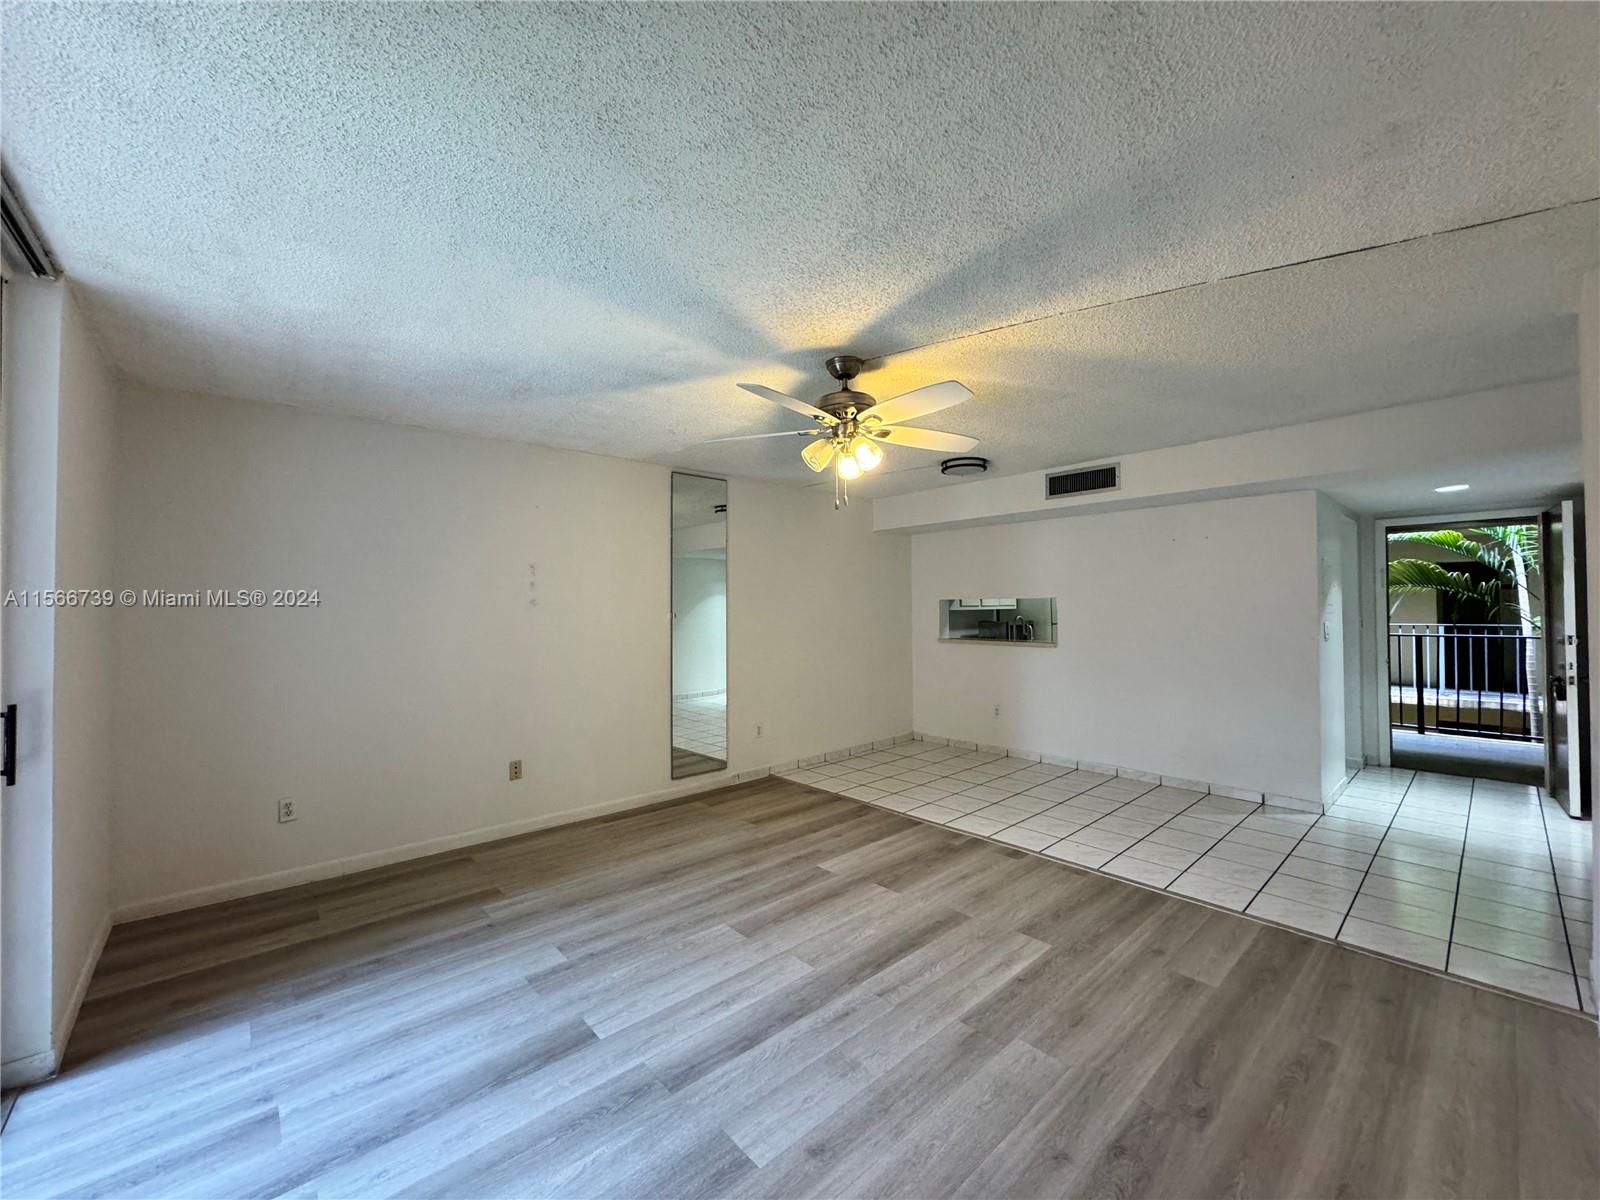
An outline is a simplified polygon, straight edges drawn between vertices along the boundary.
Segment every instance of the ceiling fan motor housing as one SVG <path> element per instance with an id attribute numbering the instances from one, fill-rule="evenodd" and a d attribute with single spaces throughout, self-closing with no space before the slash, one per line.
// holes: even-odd
<path id="1" fill-rule="evenodd" d="M 843 420 L 854 414 L 863 413 L 876 402 L 874 397 L 866 393 L 845 388 L 825 395 L 819 399 L 817 406 L 839 419 Z"/>
<path id="2" fill-rule="evenodd" d="M 842 420 L 856 413 L 862 412 L 876 402 L 873 396 L 850 389 L 850 381 L 858 375 L 864 366 L 864 360 L 856 356 L 840 354 L 830 357 L 825 364 L 829 373 L 843 384 L 841 389 L 822 396 L 816 406 Z"/>
<path id="3" fill-rule="evenodd" d="M 862 358 L 852 355 L 842 354 L 833 356 L 826 360 L 826 367 L 832 377 L 846 383 L 860 373 L 865 364 Z"/>

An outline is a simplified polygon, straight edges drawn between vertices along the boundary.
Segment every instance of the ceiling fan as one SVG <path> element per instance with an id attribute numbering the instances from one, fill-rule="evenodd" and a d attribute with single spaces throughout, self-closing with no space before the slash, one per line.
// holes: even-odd
<path id="1" fill-rule="evenodd" d="M 826 361 L 827 370 L 842 387 L 821 397 L 815 406 L 763 385 L 740 382 L 739 387 L 814 420 L 818 427 L 802 430 L 709 439 L 718 442 L 778 437 L 801 437 L 813 439 L 800 453 L 807 468 L 819 473 L 835 465 L 835 505 L 848 504 L 847 483 L 883 462 L 882 443 L 944 453 L 964 453 L 979 444 L 975 438 L 929 430 L 903 427 L 902 423 L 945 409 L 973 396 L 971 390 L 952 380 L 927 385 L 878 403 L 872 395 L 851 389 L 850 381 L 859 374 L 865 362 L 854 355 L 835 355 Z"/>

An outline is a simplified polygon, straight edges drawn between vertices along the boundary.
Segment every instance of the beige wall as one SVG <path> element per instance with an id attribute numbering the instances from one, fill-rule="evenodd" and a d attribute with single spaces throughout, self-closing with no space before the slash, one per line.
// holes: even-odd
<path id="1" fill-rule="evenodd" d="M 913 539 L 914 718 L 924 733 L 1105 763 L 1320 804 L 1321 772 L 1316 495 L 1302 492 L 916 534 Z M 997 595 L 1056 596 L 1059 644 L 1056 648 L 940 643 L 937 603 L 948 596 Z"/>
<path id="2" fill-rule="evenodd" d="M 1318 591 L 1319 622 L 1312 635 L 1318 639 L 1320 793 L 1316 798 L 1325 803 L 1335 796 L 1361 759 L 1360 736 L 1358 532 L 1354 517 L 1326 497 L 1317 496 Z"/>
<path id="3" fill-rule="evenodd" d="M 57 612 L 55 645 L 54 790 L 54 1028 L 60 1038 L 69 1029 L 110 924 L 110 857 L 112 608 L 68 607 Z M 57 585 L 65 589 L 104 589 L 112 574 L 113 460 L 116 385 L 94 340 L 69 293 L 62 335 L 56 558 Z"/>
<path id="4" fill-rule="evenodd" d="M 123 398 L 118 439 L 116 559 L 119 588 L 316 588 L 321 606 L 301 609 L 117 609 L 115 620 L 115 897 L 123 912 L 144 912 L 286 883 L 723 782 L 721 774 L 674 786 L 669 776 L 669 470 L 650 464 L 442 434 L 279 406 L 135 389 Z M 729 771 L 738 772 L 909 731 L 908 538 L 872 533 L 866 506 L 836 513 L 826 492 L 732 480 L 729 497 Z M 817 629 L 839 617 L 867 631 L 847 675 Z M 301 816 L 291 825 L 275 822 L 276 799 L 293 796 Z M 507 782 L 507 761 L 524 759 L 525 780 Z"/>
<path id="5" fill-rule="evenodd" d="M 4 939 L 3 948 L 3 1075 L 8 1086 L 43 1078 L 55 1068 L 109 922 L 110 612 L 106 608 L 38 606 L 29 602 L 4 607 L 3 696 L 19 705 L 18 785 L 7 790 L 3 812 Z M 113 379 L 65 284 L 26 281 L 7 284 L 4 349 L 6 542 L 4 548 L 4 587 L 13 592 L 104 587 L 111 575 L 111 452 L 115 403 Z"/>
<path id="6" fill-rule="evenodd" d="M 3 690 L 5 701 L 19 706 L 17 783 L 5 791 L 0 817 L 3 834 L 3 962 L 0 966 L 0 1036 L 3 1040 L 3 1084 L 11 1086 L 47 1076 L 54 1066 L 51 1050 L 53 964 L 52 941 L 52 808 L 55 612 L 36 606 L 11 604 L 0 610 L 4 625 Z M 3 478 L 6 527 L 3 576 L 6 588 L 16 593 L 55 587 L 55 529 L 62 289 L 30 281 L 6 284 L 2 384 L 6 424 Z"/>

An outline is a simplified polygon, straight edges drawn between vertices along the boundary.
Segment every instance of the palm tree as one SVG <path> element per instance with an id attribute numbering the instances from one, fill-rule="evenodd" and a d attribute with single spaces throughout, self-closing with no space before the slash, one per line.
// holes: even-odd
<path id="1" fill-rule="evenodd" d="M 1391 560 L 1387 571 L 1391 614 L 1403 596 L 1422 593 L 1480 602 L 1490 622 L 1514 620 L 1521 628 L 1525 672 L 1531 689 L 1537 696 L 1538 660 L 1535 639 L 1541 625 L 1540 598 L 1529 589 L 1529 575 L 1540 570 L 1540 542 L 1538 528 L 1530 523 L 1475 528 L 1396 532 L 1388 535 L 1389 542 L 1425 543 L 1447 551 L 1458 558 L 1476 561 L 1493 569 L 1495 578 L 1478 584 L 1466 573 L 1450 570 L 1436 561 L 1412 558 Z M 1537 736 L 1542 724 L 1538 701 L 1530 704 L 1531 731 Z"/>
<path id="2" fill-rule="evenodd" d="M 1465 559 L 1475 560 L 1491 568 L 1497 577 L 1478 585 L 1466 573 L 1451 571 L 1436 561 L 1412 558 L 1389 562 L 1388 587 L 1392 610 L 1402 596 L 1414 594 L 1448 595 L 1482 603 L 1490 620 L 1516 619 L 1527 634 L 1538 629 L 1538 598 L 1528 587 L 1529 573 L 1539 571 L 1539 540 L 1536 526 L 1524 524 L 1459 530 L 1451 529 L 1389 533 L 1389 542 L 1427 543 Z"/>

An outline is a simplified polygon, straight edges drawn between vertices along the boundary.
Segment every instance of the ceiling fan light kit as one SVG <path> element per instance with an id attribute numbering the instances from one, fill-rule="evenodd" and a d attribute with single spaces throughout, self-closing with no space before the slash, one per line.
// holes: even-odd
<path id="1" fill-rule="evenodd" d="M 865 365 L 861 357 L 835 354 L 825 362 L 828 372 L 841 386 L 813 405 L 759 384 L 741 383 L 737 386 L 815 421 L 817 428 L 714 439 L 721 442 L 783 436 L 814 438 L 801 452 L 802 460 L 811 471 L 819 473 L 833 465 L 835 472 L 835 508 L 848 504 L 848 482 L 878 467 L 884 460 L 883 443 L 945 453 L 964 453 L 979 444 L 973 438 L 929 430 L 905 427 L 900 423 L 936 412 L 969 398 L 973 394 L 964 385 L 952 380 L 924 386 L 879 403 L 872 395 L 851 389 L 851 382 Z"/>

